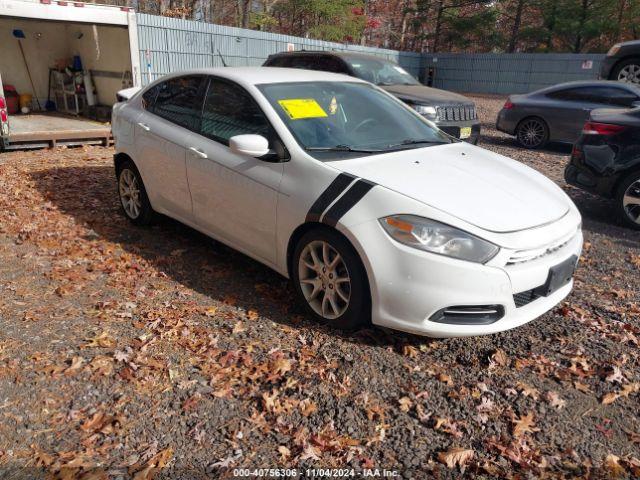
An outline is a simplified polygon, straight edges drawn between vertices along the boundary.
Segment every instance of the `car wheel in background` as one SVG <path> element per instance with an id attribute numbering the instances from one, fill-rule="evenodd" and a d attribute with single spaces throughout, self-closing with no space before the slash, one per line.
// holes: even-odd
<path id="1" fill-rule="evenodd" d="M 117 173 L 119 198 L 123 212 L 131 222 L 137 225 L 147 225 L 153 221 L 155 214 L 150 204 L 140 173 L 132 161 L 125 161 L 119 168 Z"/>
<path id="2" fill-rule="evenodd" d="M 614 69 L 610 79 L 640 85 L 640 57 L 635 57 L 633 58 L 627 59 L 619 63 Z"/>
<path id="3" fill-rule="evenodd" d="M 336 232 L 328 229 L 318 228 L 305 233 L 295 247 L 292 265 L 292 278 L 298 298 L 307 311 L 315 320 L 327 325 L 346 330 L 352 330 L 370 323 L 371 312 L 369 287 L 365 270 L 359 257 L 349 242 Z"/>
<path id="4" fill-rule="evenodd" d="M 534 149 L 541 148 L 547 144 L 549 137 L 549 130 L 545 121 L 540 118 L 534 117 L 529 117 L 521 121 L 516 128 L 516 136 L 520 145 L 526 148 Z"/>
<path id="5" fill-rule="evenodd" d="M 616 205 L 618 212 L 620 218 L 625 225 L 631 228 L 640 229 L 640 171 L 636 171 L 627 176 L 621 183 L 617 191 L 616 200 Z"/>

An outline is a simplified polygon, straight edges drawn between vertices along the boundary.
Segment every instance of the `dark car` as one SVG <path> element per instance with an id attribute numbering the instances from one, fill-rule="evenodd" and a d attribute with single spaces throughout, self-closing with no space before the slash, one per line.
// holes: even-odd
<path id="1" fill-rule="evenodd" d="M 519 144 L 527 148 L 541 148 L 549 142 L 575 143 L 591 111 L 600 108 L 628 108 L 640 105 L 640 87 L 627 83 L 594 80 L 563 83 L 527 94 L 510 96 L 498 114 L 496 128 L 501 131 L 516 136 Z"/>
<path id="2" fill-rule="evenodd" d="M 635 109 L 619 110 L 603 109 L 592 112 L 589 121 L 585 124 L 582 134 L 573 148 L 570 162 L 565 170 L 565 178 L 568 183 L 601 196 L 615 199 L 616 208 L 620 217 L 625 224 L 636 229 L 640 229 L 640 107 Z"/>
<path id="3" fill-rule="evenodd" d="M 434 123 L 443 131 L 457 138 L 476 144 L 480 133 L 480 123 L 478 119 L 474 102 L 459 94 L 424 86 L 395 62 L 369 55 L 350 52 L 301 51 L 297 52 L 284 52 L 269 56 L 263 66 L 310 69 L 345 74 L 374 83 L 409 105 L 426 118 Z"/>
<path id="4" fill-rule="evenodd" d="M 614 44 L 607 54 L 601 65 L 600 77 L 603 79 L 614 80 L 640 85 L 640 40 Z"/>

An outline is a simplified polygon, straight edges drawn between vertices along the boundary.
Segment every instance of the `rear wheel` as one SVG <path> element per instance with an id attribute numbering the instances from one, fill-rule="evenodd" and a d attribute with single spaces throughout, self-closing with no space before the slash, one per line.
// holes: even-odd
<path id="1" fill-rule="evenodd" d="M 353 247 L 339 233 L 326 229 L 315 229 L 304 234 L 296 246 L 293 257 L 292 274 L 294 285 L 299 301 L 316 321 L 341 329 L 351 330 L 369 324 L 371 312 L 369 286 L 363 265 Z"/>
<path id="2" fill-rule="evenodd" d="M 142 179 L 138 170 L 132 161 L 125 161 L 118 170 L 118 191 L 121 204 L 124 213 L 131 222 L 137 225 L 149 225 L 154 219 L 155 213 L 150 204 Z"/>
<path id="3" fill-rule="evenodd" d="M 618 214 L 623 223 L 628 227 L 640 230 L 640 171 L 635 171 L 623 180 L 618 189 L 616 197 L 616 205 L 618 210 Z"/>
<path id="4" fill-rule="evenodd" d="M 532 117 L 524 119 L 520 122 L 516 130 L 516 134 L 519 144 L 526 148 L 535 149 L 544 147 L 547 143 L 549 138 L 549 130 L 545 121 L 539 118 Z"/>
<path id="5" fill-rule="evenodd" d="M 611 79 L 633 84 L 640 85 L 640 57 L 635 57 L 623 61 L 615 67 L 614 71 L 612 72 Z"/>

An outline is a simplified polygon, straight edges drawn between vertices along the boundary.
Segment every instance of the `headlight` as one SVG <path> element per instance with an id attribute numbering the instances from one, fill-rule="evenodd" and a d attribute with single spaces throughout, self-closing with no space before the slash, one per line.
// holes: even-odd
<path id="1" fill-rule="evenodd" d="M 609 50 L 607 53 L 607 56 L 614 56 L 620 50 L 621 46 L 621 44 L 617 43 L 619 44 L 614 44 Z"/>
<path id="2" fill-rule="evenodd" d="M 436 108 L 432 106 L 420 105 L 412 105 L 413 108 L 420 114 L 431 120 L 437 119 L 436 118 L 437 112 Z"/>
<path id="3" fill-rule="evenodd" d="M 380 223 L 388 234 L 400 243 L 422 250 L 463 260 L 480 263 L 486 263 L 498 253 L 499 248 L 495 245 L 456 228 L 426 218 L 410 215 L 395 215 L 380 219 Z"/>

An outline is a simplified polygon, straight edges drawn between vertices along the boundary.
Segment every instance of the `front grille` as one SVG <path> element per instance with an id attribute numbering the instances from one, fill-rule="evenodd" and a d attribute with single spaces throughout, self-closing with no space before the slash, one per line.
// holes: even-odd
<path id="1" fill-rule="evenodd" d="M 513 295 L 514 302 L 516 307 L 519 308 L 527 305 L 535 300 L 539 298 L 539 296 L 536 292 L 536 288 L 519 293 Z"/>
<path id="2" fill-rule="evenodd" d="M 568 238 L 563 238 L 552 243 L 544 247 L 534 249 L 520 250 L 513 252 L 507 261 L 507 265 L 523 263 L 535 260 L 551 254 L 563 248 L 573 240 L 574 236 L 573 234 Z"/>
<path id="3" fill-rule="evenodd" d="M 475 105 L 461 105 L 457 106 L 441 106 L 437 107 L 437 120 L 445 122 L 452 121 L 465 121 L 476 120 L 477 117 Z"/>

